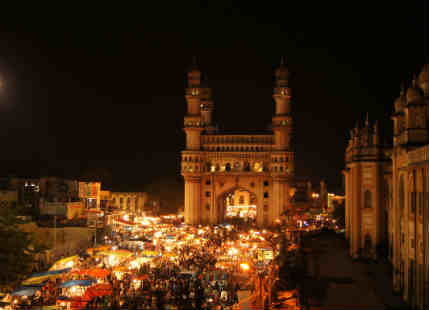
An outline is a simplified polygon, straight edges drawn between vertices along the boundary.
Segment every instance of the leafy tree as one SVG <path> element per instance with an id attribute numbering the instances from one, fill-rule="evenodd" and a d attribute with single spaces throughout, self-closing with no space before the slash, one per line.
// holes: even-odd
<path id="1" fill-rule="evenodd" d="M 32 234 L 22 231 L 18 225 L 27 223 L 25 221 L 20 219 L 16 209 L 10 208 L 2 208 L 0 211 L 0 242 L 2 246 L 0 248 L 0 283 L 3 287 L 5 285 L 10 287 L 15 285 L 31 272 L 35 254 L 39 253 L 45 249 L 34 240 Z"/>

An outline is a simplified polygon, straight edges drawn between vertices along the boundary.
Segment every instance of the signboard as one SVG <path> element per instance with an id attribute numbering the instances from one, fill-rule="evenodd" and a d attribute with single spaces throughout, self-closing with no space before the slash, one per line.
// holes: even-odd
<path id="1" fill-rule="evenodd" d="M 96 182 L 79 182 L 79 197 L 82 198 L 97 198 L 98 196 L 100 187 L 100 183 Z"/>

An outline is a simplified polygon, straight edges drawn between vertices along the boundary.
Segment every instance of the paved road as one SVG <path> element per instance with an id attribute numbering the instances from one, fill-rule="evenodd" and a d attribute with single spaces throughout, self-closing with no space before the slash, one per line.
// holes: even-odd
<path id="1" fill-rule="evenodd" d="M 353 261 L 348 254 L 347 243 L 344 239 L 334 233 L 327 232 L 313 237 L 305 238 L 304 247 L 308 252 L 307 256 L 308 260 L 307 268 L 309 276 L 305 283 L 310 293 L 310 301 L 311 309 L 377 309 L 386 309 L 386 306 L 397 308 L 407 307 L 399 296 L 392 295 L 392 279 L 389 273 L 389 269 L 387 265 L 380 263 L 366 263 Z"/>

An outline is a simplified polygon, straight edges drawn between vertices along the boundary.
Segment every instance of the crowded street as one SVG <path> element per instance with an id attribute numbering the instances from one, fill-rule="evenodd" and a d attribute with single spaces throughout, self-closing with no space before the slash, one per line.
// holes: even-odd
<path id="1" fill-rule="evenodd" d="M 250 225 L 244 228 L 237 225 L 227 224 L 212 226 L 189 226 L 182 223 L 180 217 L 173 215 L 157 217 L 134 217 L 126 214 L 113 221 L 111 235 L 105 236 L 101 244 L 81 251 L 70 257 L 65 257 L 56 262 L 44 272 L 29 275 L 14 291 L 2 300 L 2 309 L 120 309 L 237 309 L 247 307 L 249 299 L 253 304 L 264 302 L 260 298 L 264 296 L 269 289 L 269 279 L 273 278 L 277 267 L 273 262 L 280 249 L 279 231 L 258 230 Z M 243 296 L 244 300 L 240 300 L 239 296 Z"/>

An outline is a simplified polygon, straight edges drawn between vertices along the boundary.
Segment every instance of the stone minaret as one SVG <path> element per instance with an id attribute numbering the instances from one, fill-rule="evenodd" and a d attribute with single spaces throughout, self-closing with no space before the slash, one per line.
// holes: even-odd
<path id="1" fill-rule="evenodd" d="M 291 94 L 289 86 L 289 72 L 283 57 L 280 65 L 275 72 L 275 83 L 273 93 L 273 98 L 275 102 L 275 111 L 272 120 L 272 125 L 274 137 L 274 141 L 273 150 L 271 156 L 271 172 L 273 179 L 273 207 L 270 213 L 271 220 L 274 221 L 279 218 L 281 214 L 289 208 L 290 199 L 289 190 L 289 185 L 294 173 L 294 158 L 290 143 L 291 142 L 292 122 L 291 109 L 290 104 Z"/>
<path id="2" fill-rule="evenodd" d="M 289 71 L 282 56 L 281 64 L 275 73 L 275 85 L 273 93 L 273 98 L 275 102 L 275 112 L 272 121 L 272 125 L 275 137 L 275 149 L 279 151 L 286 151 L 290 150 L 290 141 L 292 130 L 293 120 L 292 120 L 290 103 L 291 97 L 291 91 L 289 87 Z"/>
<path id="3" fill-rule="evenodd" d="M 200 97 L 201 102 L 200 106 L 201 108 L 201 112 L 202 120 L 205 132 L 208 133 L 213 133 L 215 130 L 215 126 L 213 121 L 213 117 L 214 105 L 211 95 L 212 95 L 212 91 L 211 90 L 208 86 L 206 75 L 201 85 L 201 99 Z"/>
<path id="4" fill-rule="evenodd" d="M 185 223 L 190 224 L 198 224 L 200 216 L 201 173 L 202 169 L 202 162 L 200 154 L 201 142 L 201 133 L 204 129 L 204 126 L 201 113 L 201 99 L 204 94 L 201 87 L 201 73 L 194 58 L 193 64 L 187 74 L 188 80 L 188 85 L 185 97 L 187 104 L 187 113 L 184 118 L 184 128 L 186 135 L 186 149 L 182 153 L 182 174 L 185 180 L 185 198 L 184 215 Z"/>

